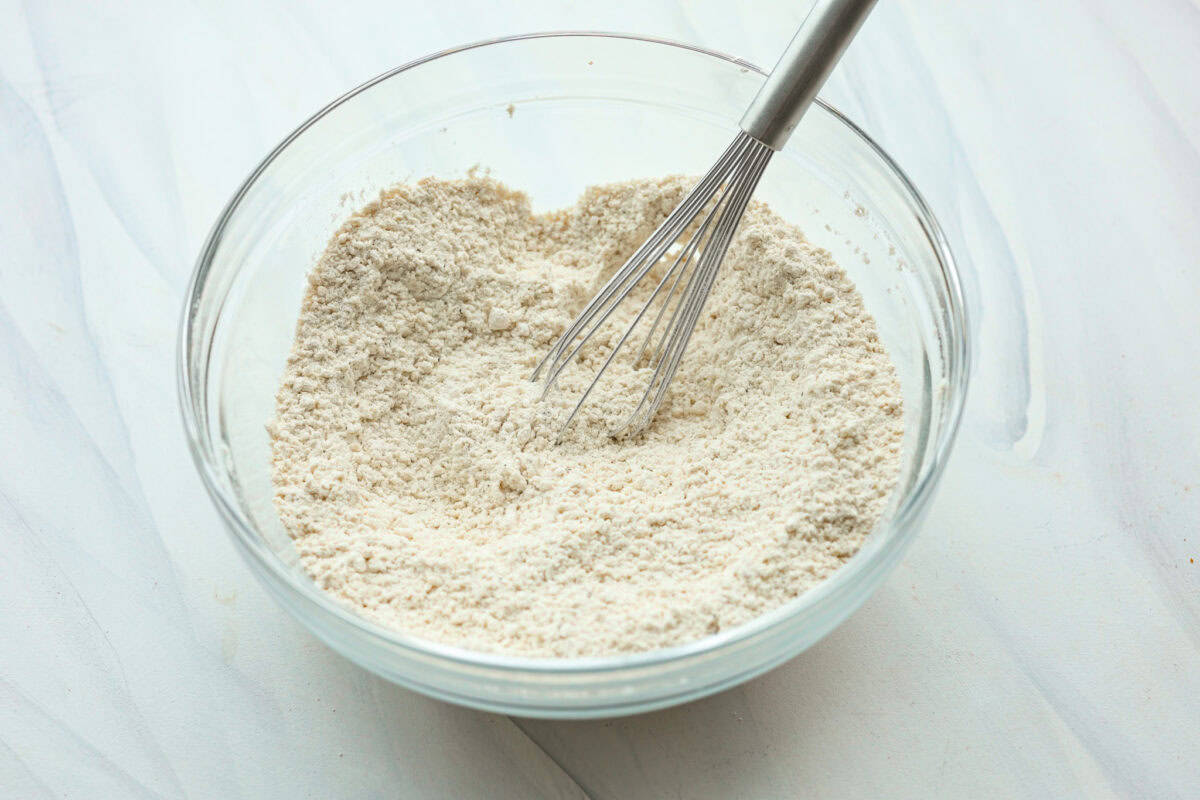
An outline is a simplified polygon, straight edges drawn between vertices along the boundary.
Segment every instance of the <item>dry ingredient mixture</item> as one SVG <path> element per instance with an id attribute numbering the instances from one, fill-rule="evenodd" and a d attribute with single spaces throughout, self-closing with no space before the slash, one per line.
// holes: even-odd
<path id="1" fill-rule="evenodd" d="M 631 409 L 649 374 L 633 362 L 611 369 L 560 445 L 553 443 L 560 424 L 626 324 L 610 324 L 544 403 L 527 377 L 541 356 L 603 281 L 687 193 L 692 181 L 678 176 L 592 187 L 570 209 L 534 216 L 526 196 L 484 176 L 397 186 L 355 214 L 336 232 L 312 273 L 270 430 L 277 508 L 309 572 L 324 589 L 386 627 L 477 650 L 548 656 L 599 655 L 652 649 L 684 642 L 746 622 L 817 585 L 856 552 L 881 515 L 901 471 L 902 403 L 895 372 L 856 289 L 832 258 L 760 202 L 750 205 L 663 407 L 645 434 L 614 441 L 608 433 Z M 631 299 L 620 306 L 627 321 L 641 305 Z"/>

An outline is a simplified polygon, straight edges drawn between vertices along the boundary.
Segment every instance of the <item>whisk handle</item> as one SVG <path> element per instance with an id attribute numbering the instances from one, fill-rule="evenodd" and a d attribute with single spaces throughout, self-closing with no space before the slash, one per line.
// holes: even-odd
<path id="1" fill-rule="evenodd" d="M 787 140 L 874 5 L 876 0 L 818 0 L 745 113 L 740 123 L 741 130 L 778 151 Z"/>

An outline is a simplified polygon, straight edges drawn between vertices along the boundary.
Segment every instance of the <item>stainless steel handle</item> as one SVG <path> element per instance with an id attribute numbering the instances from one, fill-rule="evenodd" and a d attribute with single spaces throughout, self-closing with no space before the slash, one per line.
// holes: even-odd
<path id="1" fill-rule="evenodd" d="M 780 150 L 789 137 L 874 5 L 876 0 L 818 0 L 762 87 L 744 114 L 740 124 L 742 130 L 775 150 Z"/>

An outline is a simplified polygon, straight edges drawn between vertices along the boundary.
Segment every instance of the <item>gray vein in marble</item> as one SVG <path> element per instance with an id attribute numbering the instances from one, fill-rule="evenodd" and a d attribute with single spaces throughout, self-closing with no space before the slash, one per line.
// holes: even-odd
<path id="1" fill-rule="evenodd" d="M 81 736 L 66 722 L 55 717 L 42 706 L 20 692 L 18 688 L 5 680 L 0 679 L 0 697 L 5 697 L 5 705 L 25 713 L 21 715 L 28 734 L 49 727 L 57 739 L 56 746 L 67 752 L 95 770 L 88 780 L 93 792 L 98 788 L 94 782 L 98 774 L 106 774 L 116 782 L 115 787 L 124 790 L 120 795 L 150 798 L 160 798 L 164 797 L 121 768 L 117 763 L 108 758 L 90 742 Z"/>
<path id="2" fill-rule="evenodd" d="M 111 24 L 112 15 L 101 13 L 103 5 L 81 4 L 65 15 L 51 3 L 26 1 L 25 14 L 46 83 L 46 95 L 60 131 L 87 164 L 126 230 L 151 264 L 164 276 L 176 274 L 171 265 L 182 251 L 183 240 L 179 198 L 174 180 L 175 166 L 167 145 L 170 141 L 160 99 L 173 88 L 185 91 L 185 87 L 162 87 L 155 82 L 157 72 L 147 58 L 151 40 L 132 38 L 128 26 Z M 63 23 L 68 21 L 83 33 L 64 53 Z M 126 161 L 133 154 L 152 169 L 130 169 Z M 97 50 L 77 52 L 80 41 Z M 150 178 L 149 184 L 136 184 L 137 178 Z"/>
<path id="3" fill-rule="evenodd" d="M 128 704 L 132 713 L 129 722 L 133 735 L 153 760 L 165 766 L 172 789 L 180 795 L 184 793 L 178 775 L 174 772 L 154 737 L 149 725 L 135 702 L 126 671 L 119 654 L 108 634 L 78 589 L 68 576 L 45 551 L 30 553 L 29 560 L 41 567 L 48 580 L 59 579 L 84 615 L 89 626 L 103 640 L 103 648 L 108 654 L 108 658 L 96 658 L 93 666 L 94 672 L 102 681 L 106 674 L 106 660 L 114 665 L 117 679 L 114 694 L 121 702 Z M 4 523 L 4 529 L 12 532 L 18 527 L 28 533 L 28 540 L 18 541 L 18 548 L 27 541 L 29 552 L 37 548 L 37 534 L 6 497 L 0 496 L 0 518 Z M 78 648 L 80 640 L 86 640 L 87 636 L 85 632 L 75 631 L 75 644 Z M 10 634 L 7 638 L 11 643 L 19 638 Z"/>
<path id="4" fill-rule="evenodd" d="M 11 770 L 0 769 L 0 774 L 8 778 L 5 783 L 7 789 L 12 792 L 22 791 L 21 797 L 33 798 L 33 794 L 23 793 L 28 789 L 36 789 L 39 793 L 39 797 L 55 799 L 56 794 L 50 786 L 38 776 L 35 770 L 31 768 L 7 742 L 0 738 L 0 752 L 6 755 L 12 761 L 16 763 L 24 781 L 11 775 Z"/>
<path id="5" fill-rule="evenodd" d="M 527 727 L 529 722 L 518 717 L 509 717 L 512 722 L 529 740 L 535 746 L 567 776 L 578 789 L 580 794 L 588 800 L 595 800 L 596 796 L 582 783 L 578 776 L 572 774 L 567 765 L 562 762 L 549 750 L 540 743 L 537 737 L 531 734 Z"/>
<path id="6" fill-rule="evenodd" d="M 960 269 L 975 340 L 972 382 L 972 394 L 1002 400 L 987 407 L 987 416 L 968 429 L 978 433 L 982 426 L 992 444 L 1012 446 L 1027 434 L 1034 385 L 1031 379 L 1026 298 L 1032 289 L 1024 285 L 1005 234 L 976 179 L 970 156 L 963 150 L 948 103 L 926 59 L 909 56 L 903 75 L 919 81 L 923 91 L 906 91 L 909 102 L 926 101 L 908 113 L 922 121 L 918 165 L 949 162 L 951 168 L 947 173 L 953 186 L 951 202 L 936 204 L 940 219 L 956 244 L 965 241 L 968 245 L 953 248 Z M 890 41 L 883 57 L 875 56 L 870 74 L 882 78 L 900 71 L 890 70 L 888 60 L 900 64 L 904 52 L 919 54 L 921 50 L 905 15 L 885 5 L 878 13 L 889 24 Z M 924 167 L 900 164 L 919 177 Z M 974 414 L 983 411 L 977 401 L 969 407 Z M 886 96 L 886 89 L 875 89 L 876 93 Z M 908 141 L 906 151 L 916 146 Z"/>
<path id="7" fill-rule="evenodd" d="M 992 613 L 987 602 L 978 596 L 972 598 L 975 612 L 988 621 L 994 631 L 1009 643 L 1012 654 L 1023 673 L 1093 758 L 1093 762 L 1107 777 L 1119 797 L 1152 797 L 1166 799 L 1182 796 L 1157 781 L 1154 771 L 1138 757 L 1137 748 L 1117 732 L 1113 720 L 1107 718 L 1076 690 L 1071 679 L 1045 664 L 1033 664 L 1028 656 L 1028 645 L 1012 634 L 1008 625 Z"/>

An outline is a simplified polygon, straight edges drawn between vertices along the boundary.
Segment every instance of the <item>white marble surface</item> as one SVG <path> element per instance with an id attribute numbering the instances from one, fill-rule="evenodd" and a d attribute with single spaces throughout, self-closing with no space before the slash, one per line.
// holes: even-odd
<path id="1" fill-rule="evenodd" d="M 230 192 L 267 149 L 328 98 L 389 67 L 450 44 L 535 29 L 594 28 L 644 32 L 698 43 L 771 64 L 807 6 L 757 0 L 604 3 L 326 0 L 186 3 L 0 1 L 0 532 L 0 795 L 7 797 L 688 797 L 1200 797 L 1200 205 L 1200 8 L 1194 0 L 1012 0 L 997 2 L 883 1 L 825 93 L 894 153 L 938 211 L 962 260 L 975 324 L 977 368 L 960 442 L 923 534 L 882 590 L 849 622 L 805 655 L 749 685 L 681 708 L 615 721 L 564 723 L 517 720 L 447 706 L 393 687 L 332 655 L 269 601 L 237 558 L 186 456 L 174 399 L 174 339 L 180 296 L 202 238 Z"/>

